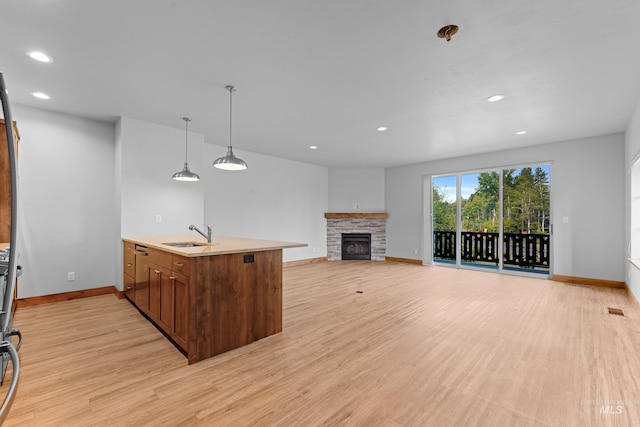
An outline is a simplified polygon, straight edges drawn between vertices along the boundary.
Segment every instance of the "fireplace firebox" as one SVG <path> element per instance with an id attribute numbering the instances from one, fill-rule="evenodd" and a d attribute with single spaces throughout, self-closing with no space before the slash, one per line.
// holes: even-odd
<path id="1" fill-rule="evenodd" d="M 342 260 L 371 260 L 371 233 L 342 233 Z"/>

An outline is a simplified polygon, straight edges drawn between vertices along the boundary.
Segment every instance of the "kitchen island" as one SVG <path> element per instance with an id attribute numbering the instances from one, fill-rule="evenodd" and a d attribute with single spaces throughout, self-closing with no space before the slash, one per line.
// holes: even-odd
<path id="1" fill-rule="evenodd" d="M 282 249 L 308 246 L 302 243 L 285 242 L 217 236 L 209 243 L 199 236 L 183 235 L 123 238 L 124 295 L 186 355 L 190 364 L 241 346 L 282 331 Z"/>

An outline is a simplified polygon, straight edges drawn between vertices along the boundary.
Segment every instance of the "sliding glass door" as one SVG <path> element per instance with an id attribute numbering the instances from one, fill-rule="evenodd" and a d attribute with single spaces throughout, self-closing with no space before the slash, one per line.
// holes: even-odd
<path id="1" fill-rule="evenodd" d="M 434 177 L 432 180 L 432 213 L 433 245 L 433 260 L 439 262 L 452 264 L 456 263 L 457 222 L 456 218 L 457 206 L 457 177 L 453 175 L 449 176 Z"/>
<path id="2" fill-rule="evenodd" d="M 550 234 L 550 165 L 537 166 L 503 170 L 503 212 L 504 250 L 503 259 L 504 269 L 537 273 L 548 274 L 550 266 L 550 247 L 551 243 Z"/>
<path id="3" fill-rule="evenodd" d="M 499 250 L 500 226 L 500 177 L 497 171 L 461 174 L 461 204 L 460 208 L 461 224 L 461 265 L 495 269 L 499 268 L 500 255 Z"/>
<path id="4" fill-rule="evenodd" d="M 550 235 L 550 164 L 497 170 L 491 170 L 431 177 L 432 239 L 432 258 L 434 263 L 453 264 L 463 267 L 513 271 L 548 275 L 550 271 L 551 240 Z"/>

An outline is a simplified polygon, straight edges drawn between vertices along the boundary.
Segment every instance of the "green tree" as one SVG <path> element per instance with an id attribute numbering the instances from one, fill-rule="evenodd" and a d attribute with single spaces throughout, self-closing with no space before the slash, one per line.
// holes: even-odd
<path id="1" fill-rule="evenodd" d="M 433 188 L 433 194 L 432 198 L 433 202 L 433 231 L 456 231 L 456 202 L 447 202 L 447 189 L 434 185 Z"/>
<path id="2" fill-rule="evenodd" d="M 548 219 L 550 204 L 550 199 L 549 178 L 546 173 L 542 168 L 538 167 L 534 171 L 533 182 L 534 189 L 536 196 L 537 228 L 537 233 L 547 233 L 546 225 L 546 220 Z"/>

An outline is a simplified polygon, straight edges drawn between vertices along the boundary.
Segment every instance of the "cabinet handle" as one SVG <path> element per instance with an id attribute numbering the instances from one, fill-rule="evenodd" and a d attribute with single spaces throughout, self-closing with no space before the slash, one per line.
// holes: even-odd
<path id="1" fill-rule="evenodd" d="M 179 267 L 183 267 L 184 265 L 183 263 L 179 262 L 175 262 L 174 264 Z"/>
<path id="2" fill-rule="evenodd" d="M 154 269 L 154 273 L 159 274 L 162 272 L 158 270 L 156 270 Z"/>
<path id="3" fill-rule="evenodd" d="M 133 265 L 131 263 L 127 263 L 127 266 L 130 267 Z"/>
<path id="4" fill-rule="evenodd" d="M 174 280 L 177 278 L 173 276 L 170 276 L 169 278 L 170 280 Z"/>
<path id="5" fill-rule="evenodd" d="M 131 290 L 133 288 L 131 286 L 127 286 L 126 288 L 127 290 Z"/>

